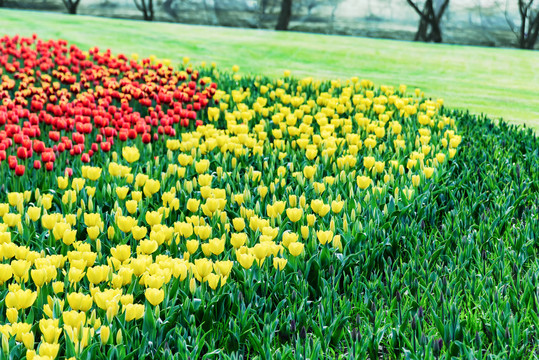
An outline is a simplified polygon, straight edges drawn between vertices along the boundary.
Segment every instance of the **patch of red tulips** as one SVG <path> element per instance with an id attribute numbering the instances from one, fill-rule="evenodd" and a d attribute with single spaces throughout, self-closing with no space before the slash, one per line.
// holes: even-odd
<path id="1" fill-rule="evenodd" d="M 156 141 L 163 136 L 175 137 L 179 128 L 202 124 L 198 112 L 206 107 L 215 93 L 217 85 L 199 77 L 198 71 L 188 68 L 184 71 L 175 71 L 172 67 L 146 59 L 138 62 L 122 54 L 115 56 L 108 50 L 101 53 L 96 46 L 87 53 L 63 40 L 42 40 L 34 37 L 6 36 L 0 39 L 0 162 L 7 160 L 10 168 L 18 175 L 24 175 L 26 165 L 33 164 L 33 168 L 52 171 L 61 154 L 67 153 L 72 157 L 79 157 L 84 162 L 89 162 L 93 155 L 99 152 L 109 152 L 116 141 L 124 141 L 140 138 L 143 143 Z"/>

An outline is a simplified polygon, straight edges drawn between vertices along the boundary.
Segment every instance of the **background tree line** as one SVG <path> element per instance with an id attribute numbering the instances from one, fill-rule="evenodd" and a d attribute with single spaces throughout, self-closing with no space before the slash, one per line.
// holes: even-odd
<path id="1" fill-rule="evenodd" d="M 534 49 L 536 43 L 539 36 L 539 0 L 498 0 L 501 2 L 505 1 L 505 6 L 500 6 L 500 11 L 504 12 L 505 18 L 510 29 L 515 34 L 517 46 L 523 49 Z M 439 43 L 443 42 L 443 26 L 445 21 L 452 21 L 445 16 L 452 0 L 398 0 L 409 5 L 418 15 L 418 26 L 414 37 L 414 41 L 435 42 Z M 316 6 L 324 6 L 331 9 L 331 17 L 328 21 L 329 33 L 332 33 L 335 15 L 335 11 L 343 0 L 257 0 L 257 5 L 259 9 L 259 16 L 266 16 L 269 10 L 278 13 L 274 26 L 275 30 L 284 31 L 288 30 L 290 23 L 297 14 L 305 12 L 310 13 Z M 172 6 L 175 1 L 180 2 L 185 0 L 163 0 L 157 5 L 157 0 L 132 0 L 144 20 L 149 21 L 155 20 L 156 6 L 159 6 L 174 18 L 176 18 Z M 75 14 L 82 0 L 62 0 L 68 14 Z M 518 7 L 518 17 L 510 15 L 508 9 L 510 5 Z M 5 0 L 0 0 L 0 7 L 4 6 Z"/>

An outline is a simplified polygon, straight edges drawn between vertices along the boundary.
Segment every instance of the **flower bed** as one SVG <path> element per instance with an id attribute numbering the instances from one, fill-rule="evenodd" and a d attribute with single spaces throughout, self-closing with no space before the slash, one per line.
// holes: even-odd
<path id="1" fill-rule="evenodd" d="M 297 355 L 303 351 L 346 354 L 379 353 L 372 338 L 363 341 L 351 317 L 371 315 L 375 324 L 377 311 L 369 297 L 376 297 L 366 280 L 394 267 L 393 260 L 411 261 L 424 230 L 440 233 L 440 196 L 447 198 L 462 139 L 456 115 L 443 110 L 443 101 L 427 99 L 418 88 L 409 95 L 405 85 L 375 87 L 371 81 L 358 79 L 326 81 L 292 78 L 287 71 L 281 79 L 241 76 L 237 67 L 230 73 L 202 65 L 195 70 L 187 59 L 178 70 L 155 58 L 139 61 L 94 48 L 87 53 L 62 41 L 42 41 L 37 38 L 3 37 L 0 48 L 0 141 L 0 165 L 3 187 L 0 196 L 0 252 L 2 256 L 0 317 L 3 351 L 14 357 L 139 357 L 149 354 L 156 357 L 239 353 L 262 354 L 271 359 L 281 345 Z M 412 298 L 406 316 L 420 322 L 425 318 L 422 300 L 390 283 L 386 298 L 392 309 L 387 321 L 402 323 L 401 298 Z M 399 335 L 402 347 L 416 351 L 417 323 Z M 444 345 L 432 334 L 427 353 L 439 354 Z M 376 332 L 379 344 L 394 341 Z M 318 345 L 307 345 L 306 338 L 316 339 Z M 251 330 L 265 338 L 248 335 Z M 413 333 L 413 342 L 403 340 Z"/>

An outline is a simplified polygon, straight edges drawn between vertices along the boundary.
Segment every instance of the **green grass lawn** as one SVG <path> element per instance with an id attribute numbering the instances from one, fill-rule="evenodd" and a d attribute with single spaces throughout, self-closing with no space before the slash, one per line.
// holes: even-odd
<path id="1" fill-rule="evenodd" d="M 419 87 L 430 96 L 445 98 L 445 104 L 453 108 L 468 109 L 474 113 L 485 113 L 494 118 L 502 118 L 512 123 L 525 124 L 539 130 L 539 52 L 517 50 L 448 45 L 436 45 L 410 42 L 353 37 L 318 35 L 293 32 L 281 32 L 200 26 L 166 23 L 111 19 L 40 12 L 0 10 L 0 34 L 11 34 L 29 35 L 36 33 L 43 38 L 63 38 L 84 48 L 95 46 L 129 54 L 136 52 L 143 56 L 155 55 L 161 58 L 169 58 L 176 61 L 187 55 L 194 61 L 215 61 L 220 67 L 230 67 L 234 64 L 240 65 L 242 72 L 278 76 L 286 69 L 291 70 L 293 75 L 300 77 L 311 76 L 318 78 L 348 78 L 354 76 L 371 79 L 377 84 L 396 85 L 403 83 L 411 87 Z"/>

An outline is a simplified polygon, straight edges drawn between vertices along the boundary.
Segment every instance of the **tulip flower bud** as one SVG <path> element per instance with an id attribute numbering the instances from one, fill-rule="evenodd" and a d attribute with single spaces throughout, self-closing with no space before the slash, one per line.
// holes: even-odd
<path id="1" fill-rule="evenodd" d="M 120 329 L 118 329 L 118 331 L 116 335 L 116 341 L 117 345 L 123 344 L 122 343 L 123 339 L 122 330 Z"/>
<path id="2" fill-rule="evenodd" d="M 5 356 L 7 358 L 9 357 L 10 351 L 9 339 L 6 335 L 2 333 L 2 349 Z"/>
<path id="3" fill-rule="evenodd" d="M 102 344 L 106 344 L 108 341 L 110 337 L 110 329 L 108 326 L 104 326 L 104 325 L 100 327 L 100 339 L 102 343 Z"/>
<path id="4" fill-rule="evenodd" d="M 6 316 L 11 324 L 13 324 L 17 322 L 18 316 L 18 312 L 16 308 L 8 308 L 6 311 Z"/>
<path id="5" fill-rule="evenodd" d="M 305 340 L 306 338 L 306 330 L 305 326 L 302 326 L 302 329 L 300 331 L 300 335 L 299 335 L 301 339 Z"/>

